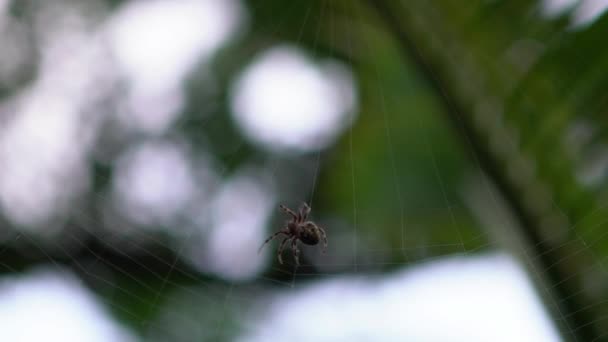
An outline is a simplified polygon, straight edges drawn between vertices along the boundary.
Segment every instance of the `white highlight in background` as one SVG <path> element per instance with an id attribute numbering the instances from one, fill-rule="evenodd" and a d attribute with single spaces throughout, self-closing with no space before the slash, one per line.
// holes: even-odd
<path id="1" fill-rule="evenodd" d="M 608 8 L 608 0 L 542 0 L 541 5 L 541 10 L 545 16 L 552 17 L 562 14 L 567 11 L 572 10 L 572 14 L 571 23 L 574 28 L 583 28 L 591 24 L 601 16 Z"/>
<path id="2" fill-rule="evenodd" d="M 0 132 L 0 163 L 2 167 L 0 174 L 0 206 L 4 211 L 5 215 L 15 223 L 33 229 L 37 227 L 57 214 L 66 211 L 73 198 L 84 190 L 88 184 L 85 155 L 85 137 L 86 128 L 82 126 L 76 105 L 64 97 L 45 89 L 35 88 L 26 93 L 15 105 L 16 109 L 8 120 L 8 124 Z M 5 111 L 0 111 L 0 114 L 8 115 L 9 108 Z"/>
<path id="3" fill-rule="evenodd" d="M 573 8 L 580 0 L 541 0 L 541 8 L 544 15 L 551 17 L 563 14 L 565 12 Z"/>
<path id="4" fill-rule="evenodd" d="M 0 278 L 0 341 L 23 341 L 100 342 L 114 341 L 119 342 L 129 342 L 136 341 L 135 336 L 123 327 L 117 324 L 96 300 L 94 296 L 82 286 L 77 278 L 68 273 L 60 273 L 48 270 L 41 269 L 16 278 L 10 277 Z"/>
<path id="5" fill-rule="evenodd" d="M 49 233 L 73 207 L 74 201 L 88 190 L 90 178 L 88 157 L 105 112 L 98 105 L 107 99 L 115 84 L 116 76 L 102 43 L 97 34 L 89 31 L 90 19 L 76 7 L 60 11 L 54 2 L 39 2 L 42 6 L 36 14 L 36 20 L 44 21 L 44 25 L 34 25 L 33 38 L 41 47 L 36 77 L 29 86 L 13 94 L 0 104 L 0 165 L 0 207 L 4 215 L 21 228 L 37 229 L 41 232 Z"/>
<path id="6" fill-rule="evenodd" d="M 574 13 L 573 24 L 578 27 L 588 25 L 592 23 L 597 19 L 605 12 L 608 7 L 608 0 L 582 0 L 578 7 L 576 9 Z"/>
<path id="7" fill-rule="evenodd" d="M 111 20 L 108 27 L 109 41 L 119 64 L 129 80 L 130 89 L 123 120 L 125 124 L 129 124 L 147 132 L 156 133 L 164 131 L 175 119 L 183 105 L 183 92 L 180 85 L 197 64 L 205 64 L 210 58 L 228 39 L 234 35 L 241 24 L 244 12 L 237 0 L 140 0 L 126 3 Z"/>
<path id="8" fill-rule="evenodd" d="M 211 230 L 209 234 L 206 247 L 198 250 L 204 251 L 204 255 L 193 255 L 195 264 L 204 269 L 215 273 L 224 278 L 234 280 L 244 280 L 252 278 L 259 273 L 266 264 L 266 260 L 262 254 L 258 254 L 258 248 L 263 241 L 267 224 L 273 208 L 275 194 L 270 180 L 262 172 L 246 168 L 230 179 L 224 184 L 211 206 Z"/>
<path id="9" fill-rule="evenodd" d="M 296 48 L 281 46 L 269 50 L 257 57 L 236 82 L 232 94 L 231 107 L 237 123 L 247 137 L 271 150 L 289 150 L 308 151 L 323 148 L 332 142 L 341 131 L 352 123 L 356 96 L 352 77 L 346 68 L 335 61 L 317 65 Z"/>
<path id="10" fill-rule="evenodd" d="M 226 0 L 141 0 L 129 2 L 119 10 L 110 25 L 111 44 L 120 63 L 130 80 L 138 86 L 150 89 L 164 89 L 177 85 L 199 60 L 214 52 L 237 28 L 240 13 L 237 2 Z"/>
<path id="11" fill-rule="evenodd" d="M 116 207 L 125 216 L 137 223 L 145 225 L 162 224 L 170 224 L 186 207 L 195 198 L 195 189 L 206 188 L 206 184 L 197 184 L 195 179 L 190 157 L 183 146 L 169 141 L 150 141 L 133 147 L 121 156 L 116 164 L 115 177 L 113 183 L 113 196 Z"/>
<path id="12" fill-rule="evenodd" d="M 9 3 L 10 0 L 0 0 L 0 25 L 4 23 L 5 18 L 2 17 L 6 14 Z"/>
<path id="13" fill-rule="evenodd" d="M 442 261 L 424 264 L 393 276 L 371 280 L 367 278 L 342 277 L 297 290 L 291 289 L 277 297 L 266 313 L 257 312 L 248 335 L 240 338 L 241 342 L 249 342 L 281 340 L 290 341 L 439 341 L 468 341 L 521 342 L 560 341 L 560 337 L 549 319 L 523 270 L 509 257 L 502 255 L 493 255 L 478 257 L 456 257 Z"/>

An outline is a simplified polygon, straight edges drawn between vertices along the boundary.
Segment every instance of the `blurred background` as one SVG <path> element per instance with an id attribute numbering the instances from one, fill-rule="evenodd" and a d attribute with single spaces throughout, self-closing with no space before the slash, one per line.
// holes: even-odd
<path id="1" fill-rule="evenodd" d="M 608 1 L 598 0 L 500 1 L 282 0 L 0 0 L 0 341 L 608 341 L 608 232 L 608 130 L 606 117 L 608 76 Z M 258 253 L 259 246 L 289 218 L 277 208 L 281 203 L 296 210 L 304 201 L 312 206 L 311 219 L 327 231 L 330 247 L 301 245 L 300 265 L 295 265 L 290 247 L 283 253 L 284 264 L 277 263 L 277 240 Z"/>

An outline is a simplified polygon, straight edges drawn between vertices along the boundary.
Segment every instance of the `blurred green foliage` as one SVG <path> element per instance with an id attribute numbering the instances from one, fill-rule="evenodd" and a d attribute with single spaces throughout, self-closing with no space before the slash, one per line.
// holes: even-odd
<path id="1" fill-rule="evenodd" d="M 416 60 L 441 97 L 447 113 L 473 145 L 472 149 L 481 162 L 483 168 L 498 185 L 518 218 L 521 229 L 509 233 L 522 236 L 527 244 L 510 247 L 520 253 L 533 270 L 548 282 L 549 292 L 555 292 L 557 307 L 553 308 L 567 338 L 583 340 L 602 339 L 606 333 L 601 322 L 605 308 L 605 270 L 599 265 L 606 253 L 604 235 L 597 230 L 605 221 L 603 186 L 606 176 L 601 138 L 606 126 L 600 115 L 605 109 L 606 73 L 602 71 L 604 63 L 602 38 L 606 32 L 606 15 L 586 26 L 576 27 L 567 24 L 568 13 L 551 19 L 543 14 L 540 3 L 519 1 L 503 2 L 482 2 L 465 6 L 448 1 L 439 3 L 412 2 L 407 5 L 385 2 L 378 6 L 402 44 Z"/>

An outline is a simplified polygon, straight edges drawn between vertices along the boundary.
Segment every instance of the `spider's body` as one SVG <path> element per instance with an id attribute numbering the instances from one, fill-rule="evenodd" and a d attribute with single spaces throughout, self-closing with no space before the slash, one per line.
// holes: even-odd
<path id="1" fill-rule="evenodd" d="M 321 228 L 311 223 L 303 226 L 300 230 L 299 238 L 304 244 L 311 245 L 316 245 L 320 241 L 322 233 L 321 232 Z"/>
<path id="2" fill-rule="evenodd" d="M 297 242 L 298 240 L 307 245 L 317 245 L 322 237 L 324 241 L 324 248 L 327 248 L 327 238 L 324 230 L 311 221 L 307 221 L 307 217 L 311 209 L 305 202 L 297 213 L 282 205 L 280 205 L 280 209 L 287 213 L 292 217 L 290 221 L 287 222 L 285 227 L 272 235 L 264 242 L 260 248 L 260 250 L 269 242 L 277 236 L 282 234 L 286 236 L 280 244 L 278 251 L 278 260 L 282 265 L 282 252 L 287 242 L 291 241 L 291 244 L 294 255 L 295 262 L 299 265 L 299 250 L 297 246 Z"/>

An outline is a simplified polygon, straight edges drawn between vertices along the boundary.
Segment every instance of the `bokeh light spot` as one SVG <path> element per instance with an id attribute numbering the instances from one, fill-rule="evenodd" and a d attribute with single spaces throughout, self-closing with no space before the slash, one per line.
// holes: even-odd
<path id="1" fill-rule="evenodd" d="M 215 52 L 220 47 L 235 33 L 242 23 L 243 11 L 239 2 L 232 0 L 140 0 L 127 2 L 111 20 L 108 29 L 109 42 L 121 68 L 129 82 L 128 96 L 122 116 L 124 124 L 150 133 L 159 133 L 165 131 L 176 118 L 183 106 L 183 97 L 181 83 L 197 64 L 205 64 Z"/>
<path id="2" fill-rule="evenodd" d="M 317 65 L 296 48 L 282 46 L 268 50 L 256 58 L 237 81 L 234 88 L 231 105 L 237 123 L 247 137 L 271 150 L 291 150 L 308 151 L 323 148 L 333 141 L 339 132 L 350 125 L 354 114 L 355 92 L 352 77 L 345 67 L 335 61 Z"/>
<path id="3" fill-rule="evenodd" d="M 291 290 L 278 296 L 265 313 L 256 312 L 251 332 L 237 341 L 249 342 L 281 340 L 322 341 L 494 341 L 560 341 L 559 336 L 543 308 L 524 272 L 510 257 L 500 254 L 477 257 L 456 257 L 421 265 L 413 269 L 382 279 L 359 278 L 352 276 L 332 279 L 295 291 Z"/>
<path id="4" fill-rule="evenodd" d="M 245 169 L 227 181 L 220 190 L 211 207 L 211 228 L 204 251 L 204 255 L 194 255 L 195 261 L 203 270 L 213 272 L 224 278 L 234 280 L 246 280 L 256 275 L 265 266 L 265 260 L 258 252 L 258 248 L 263 241 L 266 228 L 273 204 L 275 195 L 271 182 L 262 172 L 249 169 Z"/>
<path id="5" fill-rule="evenodd" d="M 142 225 L 163 224 L 168 224 L 183 210 L 194 197 L 197 186 L 194 176 L 190 159 L 183 147 L 178 144 L 165 141 L 146 142 L 127 151 L 117 162 L 115 179 L 113 183 L 113 192 L 117 207 L 125 216 Z"/>
<path id="6" fill-rule="evenodd" d="M 104 342 L 110 341 L 121 342 L 130 342 L 137 341 L 136 337 L 125 328 L 117 324 L 98 302 L 92 294 L 84 288 L 78 279 L 68 273 L 52 271 L 45 269 L 39 269 L 15 278 L 3 277 L 0 281 L 0 341 L 19 341 Z"/>

